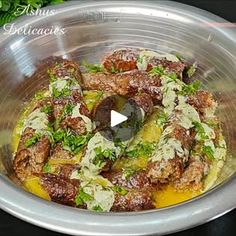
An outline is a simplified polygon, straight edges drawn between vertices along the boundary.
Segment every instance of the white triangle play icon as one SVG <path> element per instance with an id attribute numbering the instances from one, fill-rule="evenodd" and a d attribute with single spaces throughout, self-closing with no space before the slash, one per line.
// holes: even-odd
<path id="1" fill-rule="evenodd" d="M 111 127 L 113 127 L 127 120 L 129 118 L 125 116 L 120 113 L 113 110 L 111 110 Z"/>

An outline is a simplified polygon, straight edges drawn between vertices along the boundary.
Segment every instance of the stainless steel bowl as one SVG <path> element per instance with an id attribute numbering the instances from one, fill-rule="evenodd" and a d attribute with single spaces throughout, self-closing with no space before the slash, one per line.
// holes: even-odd
<path id="1" fill-rule="evenodd" d="M 63 35 L 4 35 L 4 29 L 0 33 L 0 130 L 1 148 L 0 205 L 2 209 L 24 220 L 49 229 L 76 235 L 109 235 L 122 235 L 126 234 L 133 235 L 164 234 L 185 229 L 206 222 L 219 216 L 234 208 L 236 204 L 235 192 L 236 186 L 236 179 L 234 175 L 236 168 L 236 131 L 236 39 L 236 34 L 226 21 L 207 12 L 174 2 L 161 1 L 95 1 L 77 1 L 54 7 L 57 14 L 45 17 L 24 17 L 17 21 L 15 27 L 20 27 L 26 24 L 35 28 L 43 28 L 52 26 L 59 26 L 66 29 L 67 33 Z M 40 60 L 44 59 L 50 56 L 62 56 L 69 59 L 78 60 L 86 59 L 94 63 L 105 53 L 117 48 L 130 46 L 147 48 L 163 52 L 178 52 L 189 62 L 197 61 L 199 67 L 198 76 L 203 81 L 203 86 L 214 93 L 219 102 L 219 115 L 221 119 L 228 146 L 228 159 L 216 186 L 206 193 L 185 203 L 163 209 L 132 213 L 95 213 L 63 206 L 43 200 L 26 192 L 11 180 L 11 152 L 10 143 L 13 129 L 26 99 L 32 96 L 37 89 L 46 84 L 44 73 L 31 76 L 35 71 Z"/>

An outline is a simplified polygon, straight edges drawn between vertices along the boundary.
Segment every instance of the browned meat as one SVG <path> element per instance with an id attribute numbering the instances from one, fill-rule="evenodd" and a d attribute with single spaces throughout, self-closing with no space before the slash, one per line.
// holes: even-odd
<path id="1" fill-rule="evenodd" d="M 124 73 L 115 74 L 97 73 L 87 73 L 83 74 L 83 83 L 84 89 L 90 89 L 106 91 L 115 93 L 122 96 L 131 97 L 137 93 L 141 92 L 149 94 L 152 98 L 154 102 L 159 102 L 162 98 L 160 88 L 161 84 L 161 80 L 159 76 L 154 76 L 150 77 L 147 72 L 134 70 L 130 72 Z"/>
<path id="2" fill-rule="evenodd" d="M 22 181 L 26 179 L 29 176 L 41 172 L 43 167 L 47 160 L 49 155 L 50 149 L 50 143 L 48 137 L 44 135 L 33 145 L 28 148 L 26 146 L 26 141 L 30 138 L 32 138 L 35 132 L 35 131 L 29 128 L 27 128 L 23 134 L 16 154 L 13 163 L 13 167 L 17 177 Z"/>
<path id="3" fill-rule="evenodd" d="M 65 178 L 70 178 L 71 175 L 73 171 L 81 169 L 79 168 L 81 167 L 77 164 L 62 164 L 64 165 L 60 165 L 57 173 L 59 173 L 57 174 Z"/>
<path id="4" fill-rule="evenodd" d="M 80 114 L 88 117 L 90 116 L 89 111 L 87 107 L 83 101 L 82 97 L 76 93 L 75 94 L 75 90 L 72 96 L 72 97 L 60 99 L 54 99 L 53 102 L 53 109 L 54 117 L 59 121 L 60 125 L 60 127 L 64 129 L 69 128 L 78 134 L 84 134 L 87 132 L 86 125 L 85 121 L 80 117 L 76 117 L 72 118 L 70 114 L 64 114 L 66 106 L 70 105 L 75 106 L 80 103 Z"/>
<path id="5" fill-rule="evenodd" d="M 137 189 L 152 188 L 151 182 L 147 176 L 147 173 L 144 171 L 138 171 L 128 178 L 125 178 L 122 171 L 116 171 L 118 172 L 113 171 L 111 172 L 107 172 L 103 173 L 103 176 L 109 180 L 112 184 L 120 186 L 126 188 L 133 189 Z"/>
<path id="6" fill-rule="evenodd" d="M 126 48 L 128 49 L 122 49 L 114 51 L 114 52 L 106 57 L 103 61 L 103 65 L 105 69 L 109 72 L 115 72 L 113 71 L 124 72 L 129 71 L 137 69 L 137 62 L 139 58 L 139 55 L 141 51 L 140 49 L 130 48 Z M 185 68 L 186 68 L 186 64 L 180 61 L 179 62 L 175 62 L 169 61 L 164 58 L 163 59 L 159 59 L 156 57 L 154 57 L 149 59 L 147 67 L 147 71 L 149 71 L 155 66 L 162 66 L 167 73 L 175 73 L 181 78 L 182 78 L 182 74 Z"/>
<path id="7" fill-rule="evenodd" d="M 195 130 L 193 129 L 188 130 L 177 124 L 176 123 L 175 127 L 170 135 L 170 137 L 172 137 L 180 141 L 182 145 L 182 146 L 188 150 L 190 150 L 191 147 L 193 143 L 194 139 L 194 138 L 196 134 Z"/>
<path id="8" fill-rule="evenodd" d="M 132 190 L 127 193 L 127 194 L 123 196 L 118 193 L 115 196 L 115 201 L 111 210 L 112 211 L 138 211 L 143 210 L 154 209 L 155 207 L 153 204 L 152 200 L 152 196 L 151 192 L 144 190 Z"/>
<path id="9" fill-rule="evenodd" d="M 181 177 L 184 168 L 183 159 L 182 159 L 178 157 L 172 159 L 165 161 L 167 160 L 163 160 L 155 162 L 150 162 L 148 166 L 148 174 L 147 174 L 150 179 L 151 182 L 156 184 L 160 183 L 162 184 L 171 182 L 177 180 Z"/>
<path id="10" fill-rule="evenodd" d="M 205 162 L 199 159 L 193 158 L 189 159 L 191 160 L 190 163 L 183 173 L 181 178 L 176 181 L 175 182 L 175 187 L 176 189 L 181 191 L 186 190 L 198 191 L 203 189 L 203 182 L 202 180 L 206 173 L 208 168 L 208 164 Z"/>
<path id="11" fill-rule="evenodd" d="M 172 62 L 165 59 L 160 59 L 154 58 L 150 60 L 148 65 L 147 67 L 147 71 L 149 71 L 155 66 L 162 66 L 164 69 L 166 73 L 176 73 L 180 79 L 181 77 L 182 79 L 182 74 L 185 68 L 186 68 L 186 64 L 180 61 L 178 62 Z"/>
<path id="12" fill-rule="evenodd" d="M 210 108 L 214 109 L 216 105 L 216 101 L 214 100 L 213 96 L 210 92 L 204 91 L 199 91 L 194 95 L 193 95 L 188 98 L 188 103 L 194 107 L 198 112 L 203 119 L 205 115 L 205 109 Z"/>
<path id="13" fill-rule="evenodd" d="M 75 199 L 79 186 L 80 185 L 78 180 L 72 180 L 68 178 L 64 178 L 66 177 L 46 173 L 48 174 L 41 174 L 40 177 L 40 182 L 42 186 L 48 193 L 52 201 L 66 205 L 75 206 Z"/>
<path id="14" fill-rule="evenodd" d="M 49 70 L 48 71 L 49 77 L 51 78 L 53 77 L 58 79 L 66 77 L 68 77 L 72 79 L 76 79 L 77 81 L 81 82 L 81 73 L 78 64 L 74 62 L 66 60 L 64 60 L 61 62 L 56 63 L 52 68 L 51 66 Z"/>
<path id="15" fill-rule="evenodd" d="M 138 93 L 140 94 L 137 94 L 133 97 L 129 99 L 129 100 L 134 102 L 139 108 L 142 108 L 145 113 L 145 117 L 146 116 L 150 115 L 153 111 L 154 106 L 153 103 L 151 96 L 147 94 L 143 93 Z"/>
<path id="16" fill-rule="evenodd" d="M 103 61 L 103 65 L 106 70 L 110 72 L 116 71 L 120 71 L 123 72 L 132 70 L 137 69 L 136 62 L 137 64 L 137 59 L 139 55 L 140 50 L 138 49 L 122 49 L 120 50 L 114 51 L 113 53 L 106 57 Z"/>
<path id="17" fill-rule="evenodd" d="M 56 144 L 56 145 L 53 149 L 52 154 L 50 158 L 53 159 L 69 159 L 73 158 L 73 156 L 69 151 L 62 149 L 64 148 L 60 145 L 62 144 Z"/>

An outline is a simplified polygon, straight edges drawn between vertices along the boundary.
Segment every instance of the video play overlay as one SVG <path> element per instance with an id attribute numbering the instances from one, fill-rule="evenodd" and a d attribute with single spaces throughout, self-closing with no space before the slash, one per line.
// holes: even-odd
<path id="1" fill-rule="evenodd" d="M 141 108 L 132 100 L 128 100 L 121 96 L 117 95 L 113 95 L 106 98 L 96 107 L 94 117 L 95 124 L 98 131 L 108 140 L 114 142 L 118 140 L 123 142 L 128 140 L 132 138 L 138 131 L 141 126 L 143 119 L 143 113 Z"/>

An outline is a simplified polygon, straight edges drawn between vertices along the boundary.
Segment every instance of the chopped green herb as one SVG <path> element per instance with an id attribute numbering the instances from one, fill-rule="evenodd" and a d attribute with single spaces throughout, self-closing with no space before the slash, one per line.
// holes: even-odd
<path id="1" fill-rule="evenodd" d="M 204 129 L 201 123 L 199 122 L 194 121 L 193 124 L 196 130 L 198 135 L 199 135 L 201 140 L 204 140 L 209 139 L 208 135 L 206 134 Z"/>
<path id="2" fill-rule="evenodd" d="M 94 150 L 96 155 L 93 161 L 93 164 L 100 166 L 104 163 L 105 160 L 108 159 L 112 161 L 115 161 L 116 159 L 116 154 L 114 150 L 112 149 L 108 149 L 102 150 L 102 148 L 100 147 L 96 147 Z"/>
<path id="3" fill-rule="evenodd" d="M 116 68 L 113 66 L 112 65 L 111 70 L 110 72 L 115 74 L 116 73 L 121 73 L 123 71 Z"/>
<path id="4" fill-rule="evenodd" d="M 94 206 L 93 206 L 92 210 L 98 212 L 103 212 L 104 211 L 100 205 L 96 205 Z"/>
<path id="5" fill-rule="evenodd" d="M 178 92 L 178 93 L 184 96 L 194 95 L 200 88 L 201 84 L 201 82 L 197 80 L 192 83 L 190 84 L 185 84 L 182 89 L 183 90 Z"/>
<path id="6" fill-rule="evenodd" d="M 203 151 L 204 154 L 211 160 L 215 159 L 214 158 L 214 154 L 213 149 L 209 146 L 204 146 L 202 151 Z"/>
<path id="7" fill-rule="evenodd" d="M 160 76 L 164 75 L 164 68 L 161 66 L 155 66 L 149 71 L 149 75 L 151 76 L 160 75 Z"/>
<path id="8" fill-rule="evenodd" d="M 46 163 L 43 168 L 43 172 L 46 173 L 51 173 L 52 171 L 52 169 L 50 165 L 48 164 L 50 163 Z"/>
<path id="9" fill-rule="evenodd" d="M 86 143 L 88 142 L 91 137 L 91 134 L 84 135 L 80 135 L 72 134 L 71 132 L 67 131 L 67 132 L 61 129 L 59 129 L 51 133 L 53 138 L 54 143 L 56 143 L 61 142 L 62 144 L 63 149 L 71 152 L 74 154 L 78 154 L 83 148 Z"/>
<path id="10" fill-rule="evenodd" d="M 34 134 L 31 138 L 27 139 L 25 143 L 25 147 L 28 148 L 38 142 L 38 140 L 42 137 L 38 134 Z"/>
<path id="11" fill-rule="evenodd" d="M 44 91 L 40 91 L 35 94 L 35 99 L 39 101 L 40 100 L 41 100 L 46 96 L 44 94 L 46 93 Z"/>
<path id="12" fill-rule="evenodd" d="M 53 70 L 52 69 L 48 69 L 47 72 L 49 76 L 50 83 L 52 83 L 56 81 L 57 79 L 56 75 L 55 75 Z"/>
<path id="13" fill-rule="evenodd" d="M 194 74 L 196 72 L 197 66 L 195 62 L 192 66 L 191 65 L 187 72 L 188 77 L 191 78 Z"/>
<path id="14" fill-rule="evenodd" d="M 124 188 L 116 185 L 112 187 L 112 190 L 118 193 L 123 196 L 125 196 L 128 192 L 129 191 Z"/>
<path id="15" fill-rule="evenodd" d="M 168 115 L 167 114 L 163 112 L 159 112 L 157 117 L 156 124 L 159 126 L 163 126 L 166 122 L 167 124 L 168 119 Z"/>
<path id="16" fill-rule="evenodd" d="M 84 146 L 88 141 L 90 139 L 91 135 L 80 135 L 80 136 L 73 134 L 68 134 L 70 135 L 65 136 L 62 144 L 63 148 L 64 149 L 73 153 L 73 154 L 77 154 L 82 150 Z"/>
<path id="17" fill-rule="evenodd" d="M 58 98 L 63 97 L 61 96 L 66 97 L 71 95 L 71 90 L 67 87 L 64 88 L 60 91 L 54 87 L 52 87 L 52 93 L 53 97 Z"/>
<path id="18" fill-rule="evenodd" d="M 48 114 L 52 113 L 53 109 L 52 110 L 52 106 L 48 105 L 46 105 L 41 108 L 41 112 L 43 112 L 47 114 Z"/>
<path id="19" fill-rule="evenodd" d="M 126 180 L 127 180 L 136 173 L 137 170 L 135 170 L 131 168 L 127 168 L 123 170 L 123 174 Z"/>
<path id="20" fill-rule="evenodd" d="M 93 199 L 93 197 L 85 192 L 84 192 L 82 188 L 78 191 L 80 192 L 76 195 L 75 202 L 77 206 L 78 206 L 82 204 L 87 202 L 88 201 L 92 201 Z"/>
<path id="21" fill-rule="evenodd" d="M 178 77 L 176 73 L 173 72 L 166 75 L 166 76 L 176 82 L 178 78 Z"/>
<path id="22" fill-rule="evenodd" d="M 135 158 L 139 157 L 143 157 L 143 156 L 147 157 L 151 156 L 151 155 L 154 150 L 154 144 L 147 141 L 143 141 L 145 142 L 140 142 L 134 146 L 131 150 L 127 150 L 126 153 L 126 155 L 129 157 Z"/>
<path id="23" fill-rule="evenodd" d="M 83 61 L 82 64 L 88 71 L 88 72 L 95 73 L 100 72 L 104 72 L 104 68 L 103 65 L 95 64 L 91 64 L 85 61 Z"/>

